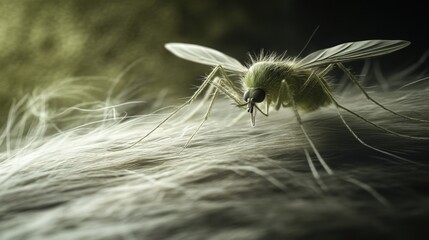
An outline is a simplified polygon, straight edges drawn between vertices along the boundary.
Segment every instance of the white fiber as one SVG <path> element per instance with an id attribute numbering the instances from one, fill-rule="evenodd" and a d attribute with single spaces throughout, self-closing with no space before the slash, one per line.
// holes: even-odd
<path id="1" fill-rule="evenodd" d="M 167 108 L 152 114 L 146 113 L 139 116 L 126 116 L 127 109 L 145 105 L 110 96 L 101 101 L 93 97 L 91 91 L 100 91 L 79 80 L 71 79 L 15 102 L 0 136 L 0 239 L 261 239 L 324 239 L 413 238 L 424 232 L 429 218 L 427 187 L 429 182 L 427 162 L 428 140 L 415 140 L 388 134 L 343 111 L 344 118 L 360 138 L 370 145 L 409 160 L 405 161 L 372 150 L 359 143 L 345 127 L 333 106 L 310 113 L 302 113 L 304 125 L 315 146 L 334 173 L 326 173 L 308 144 L 291 110 L 271 111 L 269 118 L 258 114 L 256 127 L 251 127 L 247 114 L 231 124 L 242 111 L 224 99 L 217 100 L 207 121 L 186 149 L 182 148 L 201 121 L 208 103 L 186 121 L 182 121 L 200 101 L 194 103 L 163 125 L 145 140 L 130 148 L 120 151 L 114 149 L 131 145 L 147 133 L 174 108 Z M 340 103 L 376 124 L 402 134 L 429 137 L 429 124 L 402 119 L 369 102 L 358 91 L 350 89 L 335 95 Z M 380 102 L 395 111 L 415 118 L 429 119 L 428 97 L 429 89 L 425 83 L 418 81 L 418 86 L 412 85 L 399 90 L 384 91 L 373 89 L 368 93 Z M 57 102 L 67 99 L 72 102 L 66 109 Z"/>

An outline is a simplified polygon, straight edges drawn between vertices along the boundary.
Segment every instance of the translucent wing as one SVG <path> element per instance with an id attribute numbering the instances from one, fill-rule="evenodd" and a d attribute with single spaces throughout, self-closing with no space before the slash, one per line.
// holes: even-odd
<path id="1" fill-rule="evenodd" d="M 302 59 L 297 63 L 298 67 L 307 68 L 339 62 L 344 62 L 377 56 L 387 54 L 398 50 L 408 46 L 411 42 L 400 40 L 368 40 L 364 41 L 351 42 L 342 44 L 329 48 L 320 50 L 312 53 Z"/>
<path id="2" fill-rule="evenodd" d="M 165 43 L 165 48 L 178 57 L 185 59 L 190 61 L 213 66 L 222 65 L 223 68 L 233 71 L 238 72 L 246 72 L 247 68 L 244 66 L 237 60 L 231 57 L 216 50 L 209 48 L 193 44 L 177 43 Z"/>

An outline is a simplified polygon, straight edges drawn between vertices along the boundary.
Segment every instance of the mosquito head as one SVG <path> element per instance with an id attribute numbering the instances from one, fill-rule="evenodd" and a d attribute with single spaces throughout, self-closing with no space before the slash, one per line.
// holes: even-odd
<path id="1" fill-rule="evenodd" d="M 246 90 L 243 96 L 244 101 L 246 102 L 248 107 L 247 110 L 249 112 L 252 126 L 256 125 L 255 124 L 256 111 L 254 111 L 255 104 L 264 101 L 266 95 L 264 90 L 259 88 L 255 88 L 257 89 L 250 89 Z"/>

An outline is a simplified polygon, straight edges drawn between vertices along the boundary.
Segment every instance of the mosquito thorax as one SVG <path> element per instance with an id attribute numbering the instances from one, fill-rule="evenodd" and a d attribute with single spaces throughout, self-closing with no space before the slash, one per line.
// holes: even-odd
<path id="1" fill-rule="evenodd" d="M 274 61 L 270 62 L 257 62 L 252 65 L 249 69 L 247 73 L 244 78 L 244 82 L 248 88 L 263 88 L 267 85 L 271 84 L 275 81 L 280 82 L 283 78 L 287 77 L 287 75 L 290 70 L 290 66 L 284 62 L 280 62 Z"/>
<path id="2" fill-rule="evenodd" d="M 270 102 L 272 96 L 277 94 L 273 93 L 279 90 L 282 79 L 288 78 L 289 73 L 291 68 L 285 62 L 277 61 L 262 61 L 254 63 L 252 66 L 250 66 L 248 71 L 244 77 L 243 82 L 245 89 L 247 89 L 251 92 L 255 89 L 260 89 L 264 91 L 264 99 L 269 100 Z"/>
<path id="3" fill-rule="evenodd" d="M 290 103 L 290 96 L 295 96 L 296 100 L 296 104 L 298 108 L 307 111 L 312 111 L 317 109 L 330 103 L 330 99 L 326 94 L 321 86 L 312 75 L 313 70 L 307 69 L 302 69 L 295 67 L 293 62 L 285 61 L 268 61 L 264 62 L 257 62 L 250 67 L 248 72 L 244 77 L 243 83 L 245 88 L 250 90 L 255 89 L 262 89 L 265 94 L 264 99 L 268 104 L 277 103 L 280 96 L 281 98 L 282 105 L 275 105 L 277 110 L 283 105 L 286 105 Z M 282 81 L 286 81 L 290 90 L 288 90 L 282 85 Z M 305 87 L 305 83 L 310 79 L 312 83 L 310 87 Z M 251 97 L 252 92 L 249 92 L 249 96 Z"/>

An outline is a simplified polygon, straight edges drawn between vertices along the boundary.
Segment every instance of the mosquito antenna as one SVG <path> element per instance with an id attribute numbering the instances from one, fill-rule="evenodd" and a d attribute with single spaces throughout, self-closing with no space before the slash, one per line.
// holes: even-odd
<path id="1" fill-rule="evenodd" d="M 318 25 L 312 33 L 308 40 L 301 51 L 299 53 L 296 57 L 296 58 L 300 58 L 299 57 L 307 47 L 311 41 L 318 29 L 319 29 L 320 25 Z"/>

